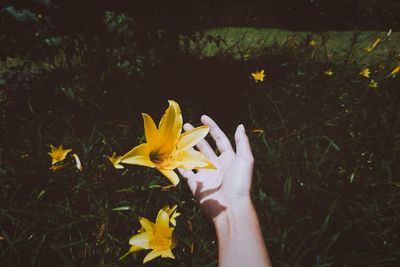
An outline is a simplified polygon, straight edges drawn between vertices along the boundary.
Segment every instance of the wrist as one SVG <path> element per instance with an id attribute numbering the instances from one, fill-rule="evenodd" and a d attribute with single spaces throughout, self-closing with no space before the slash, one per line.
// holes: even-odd
<path id="1" fill-rule="evenodd" d="M 233 199 L 227 200 L 227 203 L 224 203 L 227 208 L 212 220 L 217 231 L 217 232 L 221 229 L 226 229 L 232 227 L 229 225 L 243 222 L 241 221 L 246 221 L 246 217 L 247 217 L 249 213 L 254 213 L 254 208 L 250 196 L 237 196 Z"/>

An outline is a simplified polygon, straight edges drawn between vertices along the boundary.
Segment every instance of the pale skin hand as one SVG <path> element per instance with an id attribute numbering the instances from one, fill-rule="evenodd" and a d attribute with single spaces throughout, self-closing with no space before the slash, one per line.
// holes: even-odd
<path id="1" fill-rule="evenodd" d="M 219 266 L 223 267 L 248 266 L 271 266 L 260 228 L 257 216 L 250 198 L 250 193 L 254 160 L 246 133 L 243 125 L 239 125 L 235 133 L 236 152 L 224 133 L 212 119 L 207 116 L 203 115 L 201 119 L 202 123 L 210 128 L 210 134 L 214 140 L 221 155 L 216 154 L 208 142 L 204 140 L 197 144 L 197 148 L 215 165 L 216 169 L 202 169 L 195 173 L 190 170 L 179 169 L 180 174 L 185 177 L 191 190 L 205 214 L 213 220 L 217 232 L 219 251 Z M 189 124 L 185 124 L 183 129 L 188 130 L 194 127 Z"/>

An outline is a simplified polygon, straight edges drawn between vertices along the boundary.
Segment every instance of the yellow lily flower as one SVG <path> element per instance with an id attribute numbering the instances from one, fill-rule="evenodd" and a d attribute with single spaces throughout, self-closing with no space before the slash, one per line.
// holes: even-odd
<path id="1" fill-rule="evenodd" d="M 135 235 L 130 238 L 129 243 L 131 247 L 128 253 L 135 252 L 144 249 L 151 249 L 153 250 L 144 257 L 143 264 L 159 256 L 163 258 L 175 258 L 171 250 L 176 246 L 176 242 L 173 236 L 173 232 L 174 228 L 169 226 L 170 218 L 168 214 L 165 210 L 161 209 L 158 213 L 155 224 L 154 223 L 143 217 L 139 219 L 139 221 L 143 229 L 142 231 Z"/>
<path id="2" fill-rule="evenodd" d="M 116 169 L 123 169 L 124 167 L 123 165 L 119 164 L 121 162 L 121 158 L 123 157 L 119 156 L 116 156 L 116 154 L 114 151 L 113 154 L 111 156 L 107 156 L 107 157 Z"/>
<path id="3" fill-rule="evenodd" d="M 174 205 L 171 209 L 168 205 L 163 208 L 163 209 L 166 213 L 167 212 L 170 217 L 170 223 L 174 226 L 176 226 L 176 217 L 180 216 L 181 214 L 182 213 L 178 213 L 176 209 L 177 209 L 177 205 Z"/>
<path id="4" fill-rule="evenodd" d="M 377 88 L 378 86 L 378 82 L 374 80 L 371 80 L 368 86 L 371 88 Z"/>
<path id="5" fill-rule="evenodd" d="M 49 152 L 48 153 L 52 159 L 52 165 L 54 165 L 56 163 L 63 161 L 66 157 L 68 153 L 72 151 L 71 149 L 64 149 L 62 145 L 61 144 L 58 148 L 54 147 L 56 146 L 50 145 L 51 151 Z"/>
<path id="6" fill-rule="evenodd" d="M 251 74 L 256 82 L 261 81 L 263 81 L 265 76 L 264 71 L 265 70 L 260 70 L 262 71 L 257 71 L 253 73 L 251 73 Z"/>
<path id="7" fill-rule="evenodd" d="M 400 65 L 396 66 L 388 76 L 388 77 L 393 76 L 398 73 L 400 72 Z"/>
<path id="8" fill-rule="evenodd" d="M 209 128 L 205 126 L 198 127 L 181 134 L 183 121 L 181 111 L 179 105 L 174 101 L 170 100 L 169 105 L 162 118 L 157 129 L 153 120 L 148 114 L 142 113 L 144 121 L 145 136 L 147 143 L 140 144 L 122 156 L 119 162 L 129 164 L 145 166 L 155 168 L 171 181 L 175 187 L 179 182 L 179 176 L 174 172 L 174 168 L 192 169 L 207 168 L 212 169 L 216 167 L 201 153 L 192 148 L 208 134 Z"/>
<path id="9" fill-rule="evenodd" d="M 364 48 L 365 53 L 366 52 L 370 52 L 374 50 L 378 45 L 381 41 L 381 38 L 377 38 L 371 46 L 369 47 Z"/>
<path id="10" fill-rule="evenodd" d="M 333 76 L 333 74 L 334 74 L 332 69 L 331 68 L 326 70 L 325 69 L 324 74 L 327 76 Z"/>
<path id="11" fill-rule="evenodd" d="M 365 77 L 368 78 L 370 77 L 370 73 L 371 73 L 369 68 L 364 68 L 362 69 L 361 70 L 359 74 L 360 74 L 360 75 Z"/>

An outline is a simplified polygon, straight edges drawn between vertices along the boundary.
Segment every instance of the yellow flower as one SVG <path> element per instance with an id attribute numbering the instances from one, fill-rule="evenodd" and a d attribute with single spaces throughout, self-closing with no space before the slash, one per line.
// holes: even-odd
<path id="1" fill-rule="evenodd" d="M 333 74 L 334 74 L 332 69 L 330 68 L 326 70 L 325 69 L 324 74 L 327 76 L 333 76 Z"/>
<path id="2" fill-rule="evenodd" d="M 374 42 L 370 47 L 365 47 L 364 50 L 366 52 L 370 52 L 374 50 L 378 45 L 381 41 L 381 38 L 377 38 Z"/>
<path id="3" fill-rule="evenodd" d="M 378 86 L 378 82 L 374 81 L 376 80 L 371 80 L 368 86 L 371 88 L 377 88 Z"/>
<path id="4" fill-rule="evenodd" d="M 125 167 L 121 165 L 119 163 L 121 162 L 121 158 L 123 157 L 119 156 L 116 156 L 116 154 L 114 151 L 113 154 L 111 156 L 107 156 L 107 157 L 116 169 L 121 169 Z"/>
<path id="5" fill-rule="evenodd" d="M 400 65 L 396 66 L 388 76 L 388 77 L 393 76 L 398 73 L 400 72 Z"/>
<path id="6" fill-rule="evenodd" d="M 143 113 L 145 135 L 147 143 L 139 144 L 120 158 L 121 163 L 145 166 L 155 168 L 171 181 L 175 187 L 179 182 L 179 176 L 174 172 L 174 168 L 192 169 L 207 168 L 212 169 L 216 167 L 201 153 L 195 150 L 193 146 L 203 139 L 208 133 L 209 129 L 205 126 L 198 127 L 181 134 L 183 121 L 181 111 L 179 105 L 174 101 L 170 100 L 169 105 L 162 118 L 157 129 L 153 119 L 147 114 Z"/>
<path id="7" fill-rule="evenodd" d="M 311 46 L 315 46 L 317 43 L 314 39 L 312 40 L 310 40 L 309 45 Z"/>
<path id="8" fill-rule="evenodd" d="M 51 151 L 52 152 L 48 152 L 48 153 L 52 159 L 52 165 L 54 165 L 56 163 L 63 161 L 66 157 L 68 153 L 72 151 L 71 149 L 66 149 L 64 150 L 62 145 L 61 145 L 57 148 L 52 145 L 50 145 Z"/>
<path id="9" fill-rule="evenodd" d="M 144 257 L 143 264 L 159 256 L 166 259 L 166 257 L 174 259 L 175 258 L 171 250 L 177 245 L 173 236 L 173 232 L 174 228 L 169 226 L 170 218 L 168 214 L 165 210 L 161 209 L 158 213 L 155 224 L 147 219 L 142 217 L 139 221 L 142 227 L 142 231 L 135 235 L 130 238 L 129 243 L 131 247 L 128 253 L 135 252 L 144 249 L 151 249 L 153 250 Z"/>
<path id="10" fill-rule="evenodd" d="M 265 70 L 260 70 L 262 71 L 257 71 L 253 73 L 251 73 L 251 74 L 256 82 L 261 81 L 263 81 L 265 76 L 264 71 Z"/>
<path id="11" fill-rule="evenodd" d="M 167 212 L 170 217 L 170 223 L 174 226 L 176 226 L 176 222 L 175 218 L 179 216 L 180 216 L 180 212 L 179 214 L 176 209 L 177 207 L 177 205 L 175 205 L 171 208 L 168 207 L 170 206 L 166 206 L 162 209 L 166 212 Z"/>
<path id="12" fill-rule="evenodd" d="M 362 69 L 361 70 L 359 74 L 360 74 L 360 75 L 365 77 L 368 78 L 370 77 L 370 73 L 371 73 L 369 68 L 364 68 Z"/>

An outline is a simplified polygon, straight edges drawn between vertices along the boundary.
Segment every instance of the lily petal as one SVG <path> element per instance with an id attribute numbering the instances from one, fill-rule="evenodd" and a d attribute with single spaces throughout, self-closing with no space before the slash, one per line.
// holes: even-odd
<path id="1" fill-rule="evenodd" d="M 149 151 L 153 151 L 157 145 L 158 141 L 158 131 L 155 123 L 151 117 L 147 114 L 146 113 L 142 113 L 144 124 L 145 133 L 146 139 L 148 145 Z"/>
<path id="2" fill-rule="evenodd" d="M 154 224 L 150 221 L 147 219 L 143 217 L 142 216 L 139 220 L 140 223 L 143 228 L 146 232 L 148 232 L 152 233 L 154 229 Z"/>
<path id="3" fill-rule="evenodd" d="M 159 125 L 158 135 L 159 139 L 158 140 L 162 145 L 158 148 L 157 155 L 164 155 L 169 154 L 174 151 L 175 148 L 180 136 L 182 128 L 183 120 L 180 108 L 178 104 L 175 101 L 169 100 L 169 106 L 161 119 Z"/>
<path id="4" fill-rule="evenodd" d="M 169 214 L 165 211 L 162 208 L 158 213 L 156 220 L 156 225 L 164 228 L 169 229 Z"/>
<path id="5" fill-rule="evenodd" d="M 209 161 L 205 155 L 200 152 L 195 150 L 193 148 L 184 151 L 180 151 L 178 156 L 176 160 L 179 164 L 178 168 L 189 169 L 195 169 L 202 168 L 211 169 L 215 169 L 215 166 Z"/>
<path id="6" fill-rule="evenodd" d="M 161 256 L 163 258 L 170 258 L 175 259 L 175 258 L 174 254 L 173 254 L 171 249 L 167 249 L 167 250 L 162 251 Z"/>
<path id="7" fill-rule="evenodd" d="M 144 249 L 142 248 L 134 245 L 133 244 L 129 250 L 129 253 L 133 253 L 137 251 Z"/>
<path id="8" fill-rule="evenodd" d="M 209 128 L 206 126 L 202 126 L 195 128 L 188 131 L 182 134 L 179 141 L 177 145 L 177 149 L 180 150 L 185 150 L 192 147 L 198 143 L 200 141 L 205 138 L 209 131 Z"/>
<path id="9" fill-rule="evenodd" d="M 107 156 L 107 157 L 112 164 L 113 164 L 114 168 L 118 169 L 122 169 L 125 167 L 119 164 L 121 162 L 121 158 L 123 157 L 119 156 L 116 156 L 116 154 L 114 151 L 113 154 L 111 156 Z"/>
<path id="10" fill-rule="evenodd" d="M 161 255 L 162 251 L 154 250 L 151 251 L 151 252 L 146 255 L 143 261 L 143 263 L 145 263 L 151 260 L 152 260 L 157 257 Z"/>
<path id="11" fill-rule="evenodd" d="M 151 167 L 155 167 L 155 165 L 150 159 L 149 154 L 148 147 L 146 143 L 137 146 L 131 150 L 121 157 L 120 162 L 128 164 L 131 164 L 144 166 Z"/>
<path id="12" fill-rule="evenodd" d="M 172 170 L 157 169 L 165 176 L 169 179 L 171 183 L 175 186 L 179 183 L 179 178 L 177 174 Z"/>
<path id="13" fill-rule="evenodd" d="M 129 243 L 131 245 L 137 246 L 142 248 L 145 249 L 150 249 L 150 241 L 152 237 L 152 235 L 151 234 L 147 232 L 143 232 L 135 235 L 130 238 Z"/>

